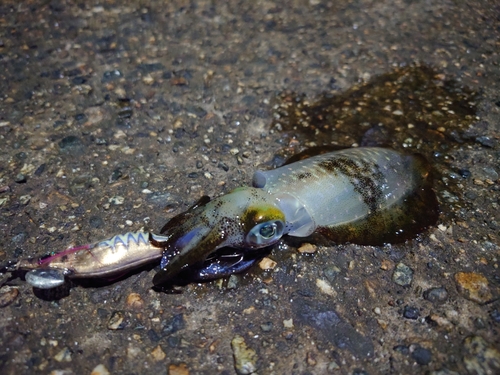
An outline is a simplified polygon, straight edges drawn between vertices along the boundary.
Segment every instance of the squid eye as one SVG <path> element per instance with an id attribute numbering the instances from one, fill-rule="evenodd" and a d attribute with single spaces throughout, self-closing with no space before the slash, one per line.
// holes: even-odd
<path id="1" fill-rule="evenodd" d="M 247 235 L 246 238 L 246 244 L 251 247 L 256 248 L 268 246 L 272 244 L 277 242 L 283 235 L 285 226 L 283 222 L 279 220 L 274 220 L 259 224 L 253 227 Z"/>

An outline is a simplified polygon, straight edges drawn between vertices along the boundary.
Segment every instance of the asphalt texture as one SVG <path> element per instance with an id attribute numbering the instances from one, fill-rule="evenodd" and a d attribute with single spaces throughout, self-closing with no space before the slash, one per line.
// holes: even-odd
<path id="1" fill-rule="evenodd" d="M 0 373 L 5 374 L 387 374 L 500 374 L 500 178 L 500 4 L 496 1 L 319 1 L 124 1 L 2 1 L 0 12 L 0 263 L 36 257 L 136 230 L 158 231 L 171 217 L 186 210 L 203 195 L 218 196 L 251 183 L 252 172 L 260 166 L 277 166 L 292 154 L 311 146 L 333 145 L 343 147 L 381 145 L 423 154 L 434 168 L 435 188 L 441 213 L 436 224 L 406 243 L 369 246 L 331 242 L 318 238 L 282 240 L 262 262 L 241 275 L 205 283 L 190 282 L 165 292 L 151 288 L 158 263 L 112 280 L 69 281 L 64 287 L 45 292 L 28 286 L 20 272 L 3 272 L 0 282 Z"/>

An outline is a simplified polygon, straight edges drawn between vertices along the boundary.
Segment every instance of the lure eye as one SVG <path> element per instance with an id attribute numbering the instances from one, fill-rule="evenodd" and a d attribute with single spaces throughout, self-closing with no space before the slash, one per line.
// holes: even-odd
<path id="1" fill-rule="evenodd" d="M 258 224 L 251 229 L 246 238 L 246 244 L 251 247 L 256 248 L 265 247 L 277 242 L 283 235 L 285 226 L 281 220 L 274 220 Z"/>
<path id="2" fill-rule="evenodd" d="M 265 239 L 269 239 L 273 237 L 275 235 L 276 231 L 276 224 L 274 223 L 270 224 L 266 224 L 266 225 L 261 227 L 259 231 L 259 234 Z"/>

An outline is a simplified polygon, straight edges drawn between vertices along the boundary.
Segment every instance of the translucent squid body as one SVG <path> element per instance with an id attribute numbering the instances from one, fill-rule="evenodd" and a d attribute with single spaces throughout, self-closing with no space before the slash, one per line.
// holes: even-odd
<path id="1" fill-rule="evenodd" d="M 336 242 L 346 242 L 374 245 L 404 241 L 435 222 L 438 214 L 436 197 L 432 190 L 429 164 L 419 155 L 410 155 L 383 148 L 366 148 L 347 149 L 315 156 L 289 164 L 273 170 L 256 172 L 253 177 L 253 186 L 238 188 L 227 194 L 210 201 L 208 197 L 203 198 L 189 210 L 171 219 L 160 232 L 165 237 L 152 242 L 164 249 L 161 264 L 161 270 L 154 276 L 153 283 L 159 285 L 170 281 L 182 271 L 200 267 L 209 271 L 211 279 L 235 270 L 239 262 L 219 268 L 206 266 L 216 264 L 218 249 L 226 247 L 234 248 L 235 255 L 248 253 L 275 244 L 285 235 L 303 237 L 318 233 Z"/>
<path id="2" fill-rule="evenodd" d="M 159 259 L 162 257 L 163 248 L 158 247 L 153 245 L 152 240 L 165 241 L 164 237 L 144 232 L 131 232 L 115 236 L 110 239 L 91 244 L 71 248 L 40 259 L 33 259 L 21 260 L 10 268 L 14 270 L 30 270 L 26 275 L 26 280 L 30 285 L 42 289 L 55 288 L 65 283 L 65 277 L 74 278 L 104 278 L 116 276 Z"/>

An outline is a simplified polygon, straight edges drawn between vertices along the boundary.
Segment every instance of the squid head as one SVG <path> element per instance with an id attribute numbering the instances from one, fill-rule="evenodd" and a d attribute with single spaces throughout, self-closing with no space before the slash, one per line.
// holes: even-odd
<path id="1" fill-rule="evenodd" d="M 161 232 L 167 240 L 157 245 L 165 247 L 161 263 L 161 270 L 154 276 L 153 283 L 157 286 L 170 280 L 186 268 L 202 264 L 204 260 L 217 250 L 223 247 L 230 247 L 244 251 L 263 248 L 278 242 L 286 232 L 286 226 L 285 215 L 279 207 L 277 200 L 262 189 L 250 187 L 241 187 L 227 194 L 210 201 L 208 197 L 204 197 L 190 209 L 170 220 L 164 227 Z"/>

